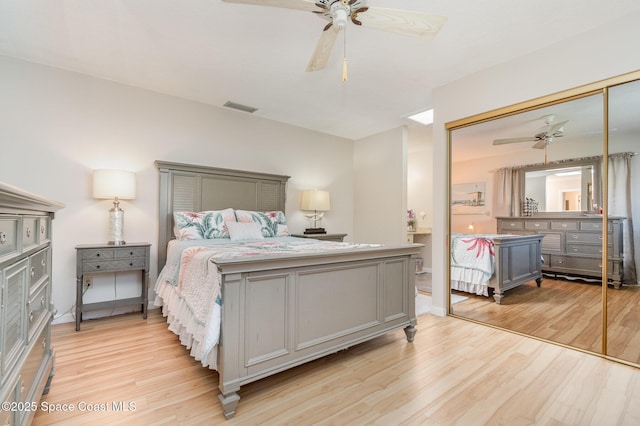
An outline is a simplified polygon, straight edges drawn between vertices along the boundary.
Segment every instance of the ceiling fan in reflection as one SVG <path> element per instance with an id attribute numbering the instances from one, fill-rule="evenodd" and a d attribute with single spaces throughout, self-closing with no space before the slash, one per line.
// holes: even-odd
<path id="1" fill-rule="evenodd" d="M 522 137 L 512 138 L 496 139 L 493 141 L 493 145 L 500 145 L 525 142 L 535 142 L 531 147 L 535 149 L 545 149 L 545 155 L 544 162 L 547 163 L 547 146 L 555 141 L 555 139 L 564 136 L 564 127 L 568 121 L 568 120 L 555 123 L 555 115 L 547 115 L 543 117 L 543 119 L 546 125 L 536 134 L 530 137 Z"/>

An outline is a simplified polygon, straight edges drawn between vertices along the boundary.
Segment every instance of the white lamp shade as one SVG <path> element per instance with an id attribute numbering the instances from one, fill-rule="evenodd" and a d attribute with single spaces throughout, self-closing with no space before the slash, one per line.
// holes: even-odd
<path id="1" fill-rule="evenodd" d="M 301 209 L 303 210 L 326 211 L 330 210 L 330 195 L 328 191 L 309 190 L 305 190 L 302 194 L 301 205 Z"/>
<path id="2" fill-rule="evenodd" d="M 93 198 L 108 199 L 114 198 L 123 199 L 134 199 L 136 196 L 136 186 L 135 173 L 129 171 L 119 170 L 100 169 L 93 172 Z"/>

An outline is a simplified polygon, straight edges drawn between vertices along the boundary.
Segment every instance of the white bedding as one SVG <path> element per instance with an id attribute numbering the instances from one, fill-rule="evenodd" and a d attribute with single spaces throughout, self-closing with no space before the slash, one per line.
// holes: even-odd
<path id="1" fill-rule="evenodd" d="M 494 272 L 495 262 L 495 248 L 493 239 L 496 235 L 487 234 L 479 235 L 456 234 L 452 236 L 451 245 L 451 289 L 472 293 L 479 295 L 488 296 L 488 288 L 487 284 Z"/>
<path id="2" fill-rule="evenodd" d="M 167 251 L 167 262 L 160 273 L 155 286 L 156 297 L 155 304 L 162 307 L 162 312 L 167 318 L 169 329 L 179 336 L 181 343 L 191 350 L 190 354 L 204 366 L 213 369 L 217 369 L 217 345 L 219 340 L 222 297 L 220 287 L 220 278 L 214 261 L 221 258 L 298 253 L 313 253 L 360 247 L 371 247 L 372 245 L 345 243 L 290 237 L 275 237 L 266 239 L 238 242 L 223 238 L 218 239 L 200 240 L 170 241 Z"/>

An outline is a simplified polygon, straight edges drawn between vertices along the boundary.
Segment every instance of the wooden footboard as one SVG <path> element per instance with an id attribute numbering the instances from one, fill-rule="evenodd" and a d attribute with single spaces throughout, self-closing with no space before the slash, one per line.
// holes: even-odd
<path id="1" fill-rule="evenodd" d="M 515 236 L 509 235 L 494 237 L 495 249 L 495 273 L 489 282 L 488 286 L 493 289 L 493 295 L 496 303 L 500 304 L 504 295 L 505 291 L 511 289 L 529 281 L 536 280 L 538 287 L 541 285 L 542 276 L 541 265 L 541 242 L 544 235 L 536 234 L 535 235 Z"/>
<path id="2" fill-rule="evenodd" d="M 241 258 L 216 261 L 221 276 L 222 296 L 222 328 L 218 359 L 220 399 L 227 419 L 235 414 L 239 389 L 243 385 L 368 340 L 399 328 L 404 328 L 409 342 L 413 341 L 416 330 L 415 303 L 415 257 L 420 250 L 417 246 L 381 247 L 322 255 L 292 255 L 263 258 Z"/>

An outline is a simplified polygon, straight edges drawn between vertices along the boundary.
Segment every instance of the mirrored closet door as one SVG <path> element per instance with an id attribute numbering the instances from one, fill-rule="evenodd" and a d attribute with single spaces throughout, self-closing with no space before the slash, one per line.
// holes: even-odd
<path id="1" fill-rule="evenodd" d="M 450 264 L 451 314 L 557 343 L 640 364 L 640 324 L 640 294 L 636 300 L 637 278 L 630 271 L 629 249 L 640 252 L 633 237 L 632 210 L 640 212 L 640 201 L 629 188 L 640 188 L 640 171 L 633 172 L 640 157 L 632 155 L 640 146 L 640 121 L 629 116 L 640 109 L 640 87 L 634 82 L 615 86 L 587 87 L 581 92 L 574 90 L 563 99 L 562 94 L 544 99 L 536 106 L 504 108 L 491 117 L 486 116 L 450 124 Z M 628 173 L 621 169 L 626 160 Z M 620 194 L 627 194 L 623 204 Z M 613 181 L 612 173 L 620 174 Z"/>
<path id="2" fill-rule="evenodd" d="M 620 218 L 620 231 L 613 229 L 608 233 L 608 248 L 614 252 L 609 254 L 609 258 L 616 255 L 619 249 L 622 263 L 620 266 L 625 284 L 618 289 L 610 287 L 607 291 L 606 342 L 606 353 L 613 357 L 640 364 L 640 287 L 630 284 L 637 281 L 637 267 L 640 250 L 638 244 L 640 237 L 639 223 L 640 199 L 640 158 L 637 154 L 640 147 L 640 121 L 638 117 L 640 110 L 640 80 L 611 87 L 608 91 L 608 175 L 607 213 L 610 218 Z"/>

